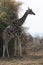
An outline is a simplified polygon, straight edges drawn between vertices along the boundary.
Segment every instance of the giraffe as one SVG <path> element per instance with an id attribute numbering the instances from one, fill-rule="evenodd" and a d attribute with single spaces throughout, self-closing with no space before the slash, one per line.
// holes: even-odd
<path id="1" fill-rule="evenodd" d="M 8 58 L 9 56 L 8 47 L 8 43 L 13 37 L 15 40 L 15 48 L 14 46 L 15 52 L 15 56 L 16 54 L 16 48 L 17 40 L 18 38 L 19 50 L 20 54 L 19 52 L 20 56 L 22 56 L 22 51 L 21 42 L 20 38 L 22 34 L 21 35 L 22 31 L 21 32 L 22 28 L 21 30 L 22 25 L 26 19 L 28 15 L 28 14 L 32 14 L 35 15 L 35 13 L 31 10 L 33 9 L 28 8 L 28 11 L 27 9 L 24 15 L 22 15 L 24 16 L 19 19 L 13 20 L 11 25 L 10 25 L 3 30 L 2 35 L 4 41 L 3 46 L 3 52 L 2 56 L 4 59 L 5 55 L 5 49 L 7 52 Z"/>

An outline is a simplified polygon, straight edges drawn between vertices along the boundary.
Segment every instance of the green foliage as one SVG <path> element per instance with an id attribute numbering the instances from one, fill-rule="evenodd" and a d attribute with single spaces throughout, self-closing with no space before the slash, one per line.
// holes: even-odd
<path id="1" fill-rule="evenodd" d="M 18 10 L 21 3 L 19 3 L 14 0 L 14 2 L 11 0 L 0 0 L 1 5 L 0 6 L 0 31 L 2 31 L 7 25 L 8 27 L 9 23 L 10 25 L 13 19 L 17 19 L 18 17 Z M 4 2 L 3 3 L 3 1 L 4 1 Z"/>
<path id="2" fill-rule="evenodd" d="M 1 12 L 0 17 L 2 17 L 3 21 L 4 19 L 9 21 L 10 19 L 10 21 L 14 19 L 17 19 L 18 17 L 18 10 L 21 3 L 19 3 L 14 0 L 14 2 L 11 0 L 4 0 L 5 2 L 6 3 L 2 2 L 1 6 L 2 4 L 1 8 Z"/>

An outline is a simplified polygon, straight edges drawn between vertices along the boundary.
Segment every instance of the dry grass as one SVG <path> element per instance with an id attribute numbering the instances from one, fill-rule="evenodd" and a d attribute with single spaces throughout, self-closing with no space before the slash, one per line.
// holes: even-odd
<path id="1" fill-rule="evenodd" d="M 6 58 L 4 59 L 0 58 L 0 65 L 43 65 L 43 49 L 38 50 L 40 51 L 36 51 L 34 52 L 33 50 L 29 50 L 27 55 L 24 55 L 23 58 L 19 59 L 21 58 L 14 58 L 16 57 L 12 58 Z"/>

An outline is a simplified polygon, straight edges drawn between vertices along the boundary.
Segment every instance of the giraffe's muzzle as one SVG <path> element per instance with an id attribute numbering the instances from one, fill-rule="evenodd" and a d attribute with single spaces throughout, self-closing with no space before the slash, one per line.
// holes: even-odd
<path id="1" fill-rule="evenodd" d="M 36 13 L 32 12 L 33 15 L 36 15 L 34 14 Z"/>

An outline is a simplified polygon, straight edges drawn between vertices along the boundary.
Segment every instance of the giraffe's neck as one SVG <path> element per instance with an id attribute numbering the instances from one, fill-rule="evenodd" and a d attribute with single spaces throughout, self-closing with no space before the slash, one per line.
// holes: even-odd
<path id="1" fill-rule="evenodd" d="M 14 26 L 17 26 L 15 27 L 20 26 L 25 22 L 25 21 L 27 17 L 28 13 L 27 11 L 26 11 L 22 18 L 18 19 L 14 21 L 13 22 Z"/>
<path id="2" fill-rule="evenodd" d="M 22 18 L 21 17 L 18 21 L 18 26 L 21 26 L 25 21 L 28 15 L 28 13 L 26 11 Z"/>
<path id="3" fill-rule="evenodd" d="M 22 19 L 23 22 L 23 24 L 26 19 L 28 15 L 28 13 L 26 11 L 25 13 L 21 19 Z"/>

